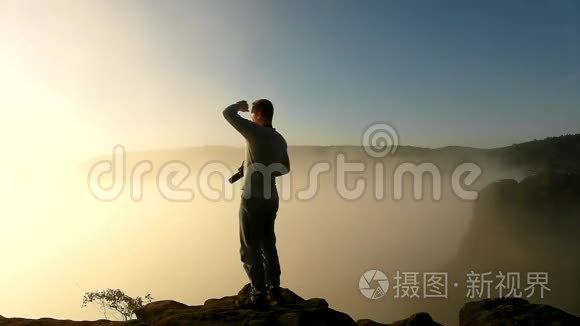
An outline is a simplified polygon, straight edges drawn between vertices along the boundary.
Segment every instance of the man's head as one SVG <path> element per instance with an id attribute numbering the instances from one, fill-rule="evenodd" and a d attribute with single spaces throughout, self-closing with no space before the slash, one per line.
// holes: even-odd
<path id="1" fill-rule="evenodd" d="M 266 99 L 259 99 L 252 102 L 251 115 L 251 120 L 256 123 L 263 126 L 272 124 L 273 115 L 274 111 L 272 103 Z"/>

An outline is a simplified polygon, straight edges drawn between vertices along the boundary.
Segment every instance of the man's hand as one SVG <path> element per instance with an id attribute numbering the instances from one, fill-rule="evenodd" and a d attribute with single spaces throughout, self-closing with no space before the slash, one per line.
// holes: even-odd
<path id="1" fill-rule="evenodd" d="M 238 104 L 238 111 L 245 112 L 249 112 L 249 108 L 248 103 L 244 100 L 240 101 L 239 101 L 235 104 Z"/>

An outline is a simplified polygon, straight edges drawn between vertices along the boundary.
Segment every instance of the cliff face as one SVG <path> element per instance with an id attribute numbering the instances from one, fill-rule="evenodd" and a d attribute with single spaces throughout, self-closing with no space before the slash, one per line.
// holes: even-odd
<path id="1" fill-rule="evenodd" d="M 570 249 L 580 248 L 580 241 L 576 234 L 580 228 L 580 174 L 572 173 L 542 173 L 526 178 L 518 183 L 513 180 L 502 180 L 489 185 L 481 191 L 473 207 L 473 221 L 460 249 L 458 259 L 465 262 L 478 263 L 485 265 L 518 265 L 525 267 L 532 265 L 545 266 L 553 263 L 566 264 Z"/>
<path id="2" fill-rule="evenodd" d="M 459 249 L 458 254 L 448 268 L 455 276 L 465 278 L 466 273 L 473 271 L 478 273 L 489 272 L 494 276 L 500 272 L 515 272 L 520 274 L 520 289 L 524 289 L 528 282 L 527 277 L 529 272 L 546 272 L 549 290 L 542 299 L 537 290 L 530 298 L 524 293 L 524 298 L 534 302 L 551 304 L 576 314 L 580 311 L 580 283 L 577 278 L 580 273 L 580 262 L 576 259 L 580 241 L 578 234 L 580 227 L 580 173 L 542 172 L 524 179 L 519 183 L 513 180 L 502 180 L 489 185 L 480 192 L 478 200 L 474 203 L 472 224 Z"/>

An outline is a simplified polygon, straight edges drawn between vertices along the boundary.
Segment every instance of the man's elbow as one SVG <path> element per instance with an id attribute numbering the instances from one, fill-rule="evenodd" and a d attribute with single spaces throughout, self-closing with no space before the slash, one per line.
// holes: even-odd
<path id="1" fill-rule="evenodd" d="M 223 111 L 222 113 L 224 118 L 229 121 L 231 120 L 231 114 L 229 110 L 228 111 L 229 107 L 226 107 Z"/>
<path id="2" fill-rule="evenodd" d="M 239 114 L 238 113 L 238 110 L 236 104 L 234 104 L 227 106 L 223 111 L 223 116 L 227 119 L 229 119 L 235 115 Z"/>
<path id="3" fill-rule="evenodd" d="M 282 164 L 284 167 L 284 174 L 285 174 L 289 173 L 291 169 L 289 160 L 285 160 Z"/>

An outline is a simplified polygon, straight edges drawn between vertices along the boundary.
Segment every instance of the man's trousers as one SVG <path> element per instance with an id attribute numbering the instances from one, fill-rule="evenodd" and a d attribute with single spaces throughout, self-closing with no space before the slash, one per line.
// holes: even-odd
<path id="1" fill-rule="evenodd" d="M 250 280 L 252 289 L 251 293 L 252 297 L 264 296 L 269 290 L 278 288 L 280 284 L 280 267 L 278 255 L 276 247 L 276 239 L 274 229 L 274 225 L 279 205 L 279 198 L 266 199 L 260 198 L 245 198 L 242 196 L 239 213 L 239 229 L 241 246 L 240 253 L 244 268 Z"/>

